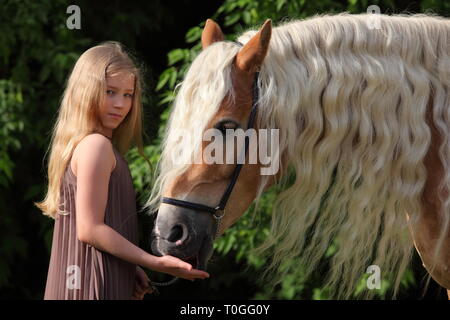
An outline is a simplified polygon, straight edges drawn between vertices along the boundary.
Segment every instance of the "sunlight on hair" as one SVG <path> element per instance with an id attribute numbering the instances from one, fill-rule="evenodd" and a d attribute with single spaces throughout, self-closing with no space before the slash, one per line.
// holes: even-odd
<path id="1" fill-rule="evenodd" d="M 77 61 L 69 77 L 53 131 L 50 146 L 49 144 L 50 153 L 48 167 L 48 189 L 45 199 L 36 205 L 46 214 L 54 219 L 57 213 L 67 214 L 60 208 L 64 208 L 64 204 L 60 202 L 60 193 L 69 192 L 67 188 L 60 190 L 60 186 L 73 152 L 78 143 L 86 136 L 95 131 L 98 119 L 97 112 L 98 107 L 104 100 L 106 89 L 106 77 L 115 75 L 121 72 L 129 72 L 135 76 L 135 90 L 132 107 L 126 118 L 113 132 L 113 143 L 123 155 L 134 143 L 143 155 L 142 140 L 142 117 L 141 94 L 142 88 L 140 71 L 128 54 L 118 42 L 105 42 L 84 52 Z"/>

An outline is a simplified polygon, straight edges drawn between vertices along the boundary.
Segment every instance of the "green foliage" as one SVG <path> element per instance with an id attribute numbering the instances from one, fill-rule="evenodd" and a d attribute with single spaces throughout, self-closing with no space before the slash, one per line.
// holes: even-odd
<path id="1" fill-rule="evenodd" d="M 21 88 L 10 80 L 0 80 L 0 185 L 6 188 L 13 177 L 14 162 L 11 159 L 8 151 L 11 149 L 19 150 L 21 146 L 20 140 L 17 138 L 17 134 L 23 131 L 24 127 L 24 120 L 19 116 L 23 111 L 23 98 Z"/>
<path id="2" fill-rule="evenodd" d="M 144 154 L 150 162 L 151 168 L 145 159 L 139 154 L 136 147 L 132 148 L 127 154 L 127 157 L 131 174 L 133 179 L 134 186 L 140 196 L 140 202 L 143 206 L 149 195 L 149 191 L 151 190 L 153 181 L 153 171 L 156 166 L 158 162 L 161 151 L 159 145 L 149 145 L 144 148 Z"/>
<path id="3" fill-rule="evenodd" d="M 420 8 L 422 12 L 431 13 L 440 15 L 448 17 L 450 14 L 450 2 L 448 1 L 434 0 L 423 0 L 421 1 L 420 2 Z"/>
<path id="4" fill-rule="evenodd" d="M 381 277 L 380 289 L 373 291 L 374 296 L 378 298 L 383 299 L 387 298 L 389 293 L 391 293 L 393 289 L 393 285 L 394 281 L 393 282 L 394 275 L 388 274 L 382 274 Z M 414 275 L 411 269 L 407 269 L 401 281 L 401 286 L 402 290 L 406 290 L 416 285 L 416 282 L 414 278 Z M 354 293 L 354 297 L 358 297 L 360 295 L 364 295 L 367 290 L 367 281 L 370 275 L 371 274 L 365 273 L 361 278 L 358 284 Z"/>
<path id="5" fill-rule="evenodd" d="M 75 33 L 69 31 L 65 26 L 67 2 L 59 0 L 53 1 L 47 0 L 38 2 L 29 0 L 20 1 L 4 0 L 0 9 L 0 29 L 2 33 L 0 40 L 0 93 L 0 185 L 2 189 L 0 196 L 0 288 L 8 288 L 19 291 L 20 281 L 27 281 L 26 277 L 37 277 L 28 271 L 20 277 L 16 274 L 19 265 L 29 265 L 28 258 L 31 246 L 51 237 L 51 222 L 46 218 L 33 206 L 33 202 L 42 199 L 45 188 L 43 157 L 50 138 L 49 133 L 53 125 L 54 117 L 63 88 L 65 79 L 79 55 L 80 47 L 88 43 L 86 39 L 77 37 Z M 26 289 L 20 289 L 30 298 L 34 294 Z M 14 277 L 16 282 L 11 282 Z"/>

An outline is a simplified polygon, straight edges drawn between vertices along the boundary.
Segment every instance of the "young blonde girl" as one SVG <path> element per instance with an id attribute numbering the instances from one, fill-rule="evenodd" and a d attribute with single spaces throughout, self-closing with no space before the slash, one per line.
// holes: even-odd
<path id="1" fill-rule="evenodd" d="M 52 248 L 44 299 L 141 299 L 151 288 L 147 275 L 139 266 L 187 279 L 204 278 L 210 276 L 205 272 L 193 269 L 191 265 L 171 256 L 156 257 L 139 248 L 138 241 L 135 194 L 128 166 L 123 156 L 133 144 L 142 152 L 141 99 L 141 78 L 139 70 L 119 43 L 108 42 L 89 49 L 80 56 L 68 80 L 53 133 L 48 169 L 48 189 L 45 199 L 36 205 L 47 215 L 55 219 Z"/>

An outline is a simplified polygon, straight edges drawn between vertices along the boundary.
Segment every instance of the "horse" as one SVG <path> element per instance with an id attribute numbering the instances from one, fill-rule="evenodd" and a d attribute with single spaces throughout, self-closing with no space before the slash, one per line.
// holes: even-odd
<path id="1" fill-rule="evenodd" d="M 297 259 L 308 277 L 313 273 L 332 242 L 336 246 L 326 284 L 336 298 L 350 298 L 368 265 L 378 265 L 383 275 L 392 275 L 395 298 L 402 277 L 416 249 L 429 275 L 442 287 L 450 290 L 450 196 L 450 22 L 446 18 L 424 14 L 406 15 L 341 14 L 319 15 L 302 20 L 285 21 L 274 28 L 268 19 L 259 30 L 247 30 L 234 41 L 227 41 L 219 25 L 211 19 L 207 20 L 201 36 L 202 50 L 194 60 L 177 90 L 174 106 L 167 125 L 158 166 L 158 176 L 147 205 L 150 210 L 158 212 L 152 232 L 152 250 L 160 255 L 171 254 L 191 263 L 195 268 L 205 269 L 212 254 L 214 240 L 232 226 L 269 187 L 279 185 L 283 187 L 273 205 L 271 231 L 261 250 L 271 249 L 272 258 L 266 270 L 276 270 L 285 259 Z M 262 176 L 263 163 L 205 163 L 204 152 L 213 141 L 204 138 L 205 131 L 215 129 L 227 140 L 228 130 L 251 129 L 260 137 L 259 129 L 279 129 L 278 147 L 279 171 Z M 193 131 L 199 132 L 187 144 L 182 136 Z M 250 156 L 246 137 L 245 155 Z M 242 150 L 236 146 L 228 151 Z"/>

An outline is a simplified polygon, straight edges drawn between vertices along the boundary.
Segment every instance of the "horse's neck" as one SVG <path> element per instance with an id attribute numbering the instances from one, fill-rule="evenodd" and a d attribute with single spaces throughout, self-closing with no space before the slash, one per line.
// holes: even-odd
<path id="1" fill-rule="evenodd" d="M 441 161 L 439 157 L 439 148 L 442 140 L 438 131 L 431 120 L 431 108 L 428 108 L 427 121 L 431 131 L 431 141 L 430 148 L 425 157 L 424 162 L 427 172 L 427 179 L 425 183 L 422 199 L 423 211 L 419 217 L 417 222 L 414 226 L 410 224 L 412 236 L 414 240 L 414 244 L 420 256 L 425 267 L 437 282 L 448 289 L 450 289 L 450 233 L 448 229 L 447 238 L 444 240 L 441 254 L 439 255 L 440 261 L 434 270 L 431 269 L 433 264 L 433 255 L 441 232 L 444 214 L 448 214 L 442 210 L 443 203 L 440 199 L 438 190 L 444 176 L 444 169 Z M 448 190 L 443 190 L 442 199 L 448 198 Z"/>

